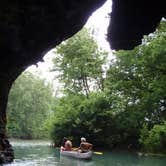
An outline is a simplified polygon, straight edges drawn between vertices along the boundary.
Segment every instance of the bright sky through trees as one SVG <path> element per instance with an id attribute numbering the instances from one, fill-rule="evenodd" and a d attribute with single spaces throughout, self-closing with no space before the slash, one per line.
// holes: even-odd
<path id="1" fill-rule="evenodd" d="M 87 22 L 85 26 L 85 27 L 89 28 L 93 28 L 93 26 L 96 31 L 97 29 L 96 38 L 97 40 L 99 45 L 104 49 L 110 51 L 110 47 L 108 42 L 106 40 L 107 28 L 109 24 L 109 13 L 111 12 L 112 8 L 112 0 L 107 0 L 107 2 L 100 8 L 95 12 L 92 15 Z"/>
<path id="2" fill-rule="evenodd" d="M 100 8 L 95 12 L 92 15 L 87 22 L 85 26 L 87 28 L 94 28 L 96 31 L 95 36 L 98 43 L 100 47 L 109 52 L 111 52 L 110 47 L 106 39 L 107 28 L 109 24 L 109 13 L 111 12 L 112 4 L 112 0 L 107 0 L 107 2 Z M 36 67 L 35 64 L 27 69 L 31 71 L 37 73 L 41 76 L 45 78 L 49 81 L 53 81 L 54 76 L 55 78 L 55 72 L 54 74 L 49 72 L 49 70 L 52 64 L 51 60 L 54 55 L 51 50 L 46 54 L 44 58 L 44 62 L 39 62 Z M 58 83 L 54 79 L 54 84 L 56 87 Z"/>

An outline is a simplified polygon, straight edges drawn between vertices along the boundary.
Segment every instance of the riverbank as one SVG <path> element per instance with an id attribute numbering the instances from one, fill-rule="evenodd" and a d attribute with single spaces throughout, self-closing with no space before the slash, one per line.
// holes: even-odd
<path id="1" fill-rule="evenodd" d="M 137 152 L 138 156 L 143 156 L 148 157 L 146 156 L 159 157 L 166 157 L 166 154 L 158 153 L 149 153 L 141 152 Z"/>

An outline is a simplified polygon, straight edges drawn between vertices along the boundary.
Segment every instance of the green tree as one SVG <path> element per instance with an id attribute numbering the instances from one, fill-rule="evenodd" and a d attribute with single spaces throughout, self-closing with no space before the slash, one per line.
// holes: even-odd
<path id="1" fill-rule="evenodd" d="M 110 68 L 107 73 L 107 77 L 105 83 L 105 89 L 106 93 L 110 98 L 114 98 L 114 104 L 112 106 L 115 111 L 116 122 L 114 122 L 116 128 L 118 132 L 117 135 L 119 142 L 118 144 L 123 143 L 124 140 L 133 142 L 135 138 L 138 145 L 138 139 L 140 136 L 143 137 L 144 129 L 140 132 L 139 128 L 143 128 L 144 125 L 147 125 L 147 130 L 151 130 L 154 125 L 158 125 L 162 124 L 166 119 L 166 51 L 165 47 L 166 43 L 166 32 L 164 28 L 166 24 L 166 22 L 162 22 L 157 31 L 150 35 L 145 37 L 143 44 L 130 51 L 119 51 L 115 52 L 116 60 L 111 63 Z M 151 141 L 151 136 L 146 135 L 147 140 L 154 143 L 155 138 Z M 122 122 L 118 124 L 117 122 L 120 122 L 120 118 Z M 160 140 L 160 137 L 156 138 L 156 139 Z M 121 134 L 119 136 L 119 130 Z M 152 130 L 156 130 L 156 128 Z M 116 133 L 113 134 L 116 135 Z"/>
<path id="2" fill-rule="evenodd" d="M 114 147 L 118 145 L 122 145 L 123 144 L 125 148 L 130 144 L 135 145 L 138 141 L 139 135 L 139 131 L 141 124 L 142 114 L 138 111 L 129 110 L 124 112 L 115 112 L 112 107 L 114 101 L 112 101 L 102 92 L 98 92 L 94 93 L 91 93 L 87 99 L 84 95 L 77 96 L 72 94 L 64 97 L 59 100 L 54 109 L 55 110 L 51 120 L 51 137 L 53 141 L 56 145 L 60 144 L 63 137 L 67 137 L 71 139 L 75 145 L 79 145 L 80 137 L 84 136 L 90 141 L 92 141 L 95 146 L 102 147 Z"/>
<path id="3" fill-rule="evenodd" d="M 109 103 L 102 92 L 98 93 L 93 93 L 89 95 L 89 98 L 87 98 L 83 95 L 69 95 L 62 98 L 60 100 L 58 105 L 56 105 L 55 112 L 52 121 L 51 136 L 53 140 L 56 144 L 59 144 L 64 136 L 66 136 L 71 139 L 77 146 L 80 141 L 80 137 L 85 136 L 89 141 L 91 140 L 97 146 L 101 146 L 102 142 L 104 147 L 106 145 L 109 143 L 105 143 L 104 144 L 105 138 L 103 135 L 108 134 L 108 127 L 104 126 L 109 122 L 111 114 L 109 110 Z"/>
<path id="4" fill-rule="evenodd" d="M 22 138 L 38 138 L 47 137 L 48 132 L 44 130 L 44 125 L 46 120 L 49 115 L 52 103 L 53 102 L 52 89 L 50 85 L 45 83 L 45 81 L 37 76 L 29 72 L 24 72 L 15 82 L 10 92 L 7 111 L 8 115 L 8 123 L 7 127 L 9 135 L 9 136 L 13 137 Z"/>
<path id="5" fill-rule="evenodd" d="M 166 124 L 166 120 L 163 124 L 159 125 L 154 125 L 152 129 L 150 130 L 148 130 L 146 126 L 141 130 L 141 136 L 139 140 L 141 144 L 142 144 L 145 151 L 149 152 L 166 153 Z"/>
<path id="6" fill-rule="evenodd" d="M 146 118 L 148 119 L 148 123 L 152 125 L 161 123 L 166 117 L 166 57 L 166 51 L 165 47 L 166 43 L 166 33 L 162 31 L 162 33 L 159 28 L 154 34 L 147 37 L 144 43 L 140 46 L 131 51 L 119 51 L 115 53 L 117 58 L 115 62 L 112 63 L 109 70 L 107 74 L 107 78 L 105 82 L 105 86 L 107 93 L 111 96 L 118 96 L 119 100 L 123 103 L 124 108 L 120 106 L 120 108 L 124 110 L 132 106 L 144 113 Z M 160 27 L 162 30 L 164 29 Z"/>
<path id="7" fill-rule="evenodd" d="M 104 64 L 107 53 L 103 51 L 98 47 L 96 42 L 92 36 L 88 31 L 88 30 L 84 28 L 73 37 L 69 39 L 56 48 L 55 52 L 56 56 L 53 60 L 54 66 L 52 70 L 54 71 L 55 70 L 60 72 L 60 77 L 59 75 L 60 80 L 64 83 L 65 91 L 68 92 L 76 94 L 86 94 L 87 97 L 89 93 L 95 89 L 98 90 L 103 90 L 103 72 L 102 65 Z"/>

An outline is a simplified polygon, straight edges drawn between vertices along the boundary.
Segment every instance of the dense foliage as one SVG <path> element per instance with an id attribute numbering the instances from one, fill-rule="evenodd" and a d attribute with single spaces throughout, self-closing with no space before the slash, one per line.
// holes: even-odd
<path id="1" fill-rule="evenodd" d="M 121 145 L 127 146 L 132 143 L 134 144 L 136 139 L 138 140 L 138 134 L 141 121 L 142 117 L 140 113 L 138 112 L 131 113 L 131 111 L 127 111 L 120 113 L 115 113 L 111 107 L 112 104 L 102 91 L 99 93 L 92 93 L 89 97 L 89 99 L 84 96 L 80 96 L 72 95 L 65 97 L 61 98 L 58 104 L 55 109 L 56 111 L 54 116 L 52 120 L 53 122 L 52 127 L 52 131 L 51 136 L 54 141 L 58 146 L 60 143 L 62 138 L 65 136 L 69 137 L 73 142 L 74 144 L 78 145 L 79 141 L 80 141 L 80 137 L 85 136 L 89 141 L 93 141 L 93 144 L 98 147 L 114 147 L 117 145 Z"/>
<path id="2" fill-rule="evenodd" d="M 7 127 L 8 131 L 8 135 L 11 137 L 20 138 L 32 139 L 33 138 L 39 138 L 48 137 L 48 133 L 45 129 L 45 122 L 49 116 L 51 107 L 53 101 L 52 90 L 51 86 L 48 84 L 46 85 L 45 81 L 37 76 L 32 74 L 29 72 L 24 72 L 15 82 L 10 92 L 7 111 L 8 119 L 8 123 Z"/>
<path id="3" fill-rule="evenodd" d="M 90 139 L 93 139 L 93 143 L 94 142 L 98 145 L 105 141 L 105 139 L 101 134 L 103 133 L 102 128 L 104 127 L 105 123 L 109 121 L 110 120 L 108 115 L 109 111 L 108 106 L 109 104 L 107 100 L 106 102 L 102 93 L 100 94 L 91 94 L 89 99 L 84 96 L 82 96 L 70 95 L 61 99 L 60 99 L 59 103 L 56 107 L 56 110 L 54 118 L 52 119 L 53 123 L 52 138 L 53 138 L 55 143 L 59 144 L 64 136 L 67 136 L 71 138 L 76 145 L 80 141 L 80 136 L 85 136 Z"/>
<path id="4" fill-rule="evenodd" d="M 151 148 L 152 143 L 158 140 L 158 149 L 166 149 L 165 144 L 160 141 L 165 139 L 165 135 L 163 132 L 163 125 L 166 118 L 166 48 L 165 50 L 166 41 L 165 22 L 164 20 L 155 33 L 145 37 L 142 44 L 131 51 L 121 51 L 115 52 L 116 59 L 112 61 L 109 69 L 107 72 L 105 80 L 102 74 L 103 88 L 94 92 L 90 92 L 88 98 L 82 93 L 78 93 L 81 91 L 76 91 L 67 95 L 60 99 L 59 103 L 55 107 L 54 117 L 52 119 L 51 132 L 52 138 L 56 144 L 59 144 L 61 140 L 65 135 L 72 139 L 74 143 L 78 144 L 80 136 L 85 136 L 97 146 L 114 147 L 118 146 L 120 147 L 137 148 L 142 146 L 148 151 L 156 151 L 157 147 Z M 74 70 L 74 76 L 81 77 L 79 65 L 85 63 L 80 58 L 86 58 L 86 63 L 91 63 L 88 58 L 89 54 L 88 47 L 86 52 L 82 52 L 80 57 L 77 51 L 81 46 L 80 44 L 76 45 L 78 40 L 74 36 L 71 43 L 67 42 L 58 48 L 59 53 L 61 57 L 61 62 L 66 62 L 62 72 L 63 78 L 72 81 L 76 79 L 70 75 Z M 69 61 L 66 61 L 66 57 L 69 58 L 72 54 L 72 60 L 77 62 L 78 66 L 68 64 Z M 144 137 L 143 131 L 146 125 L 147 127 L 147 135 Z M 159 133 L 154 140 L 152 139 L 155 132 Z M 72 42 L 75 43 L 76 50 L 72 48 Z M 65 82 L 66 84 L 65 88 L 69 88 L 70 83 Z M 103 63 L 101 62 L 97 67 L 102 68 Z M 55 67 L 60 61 L 54 61 Z M 93 58 L 93 65 L 98 61 Z M 90 71 L 90 69 L 86 65 L 86 71 Z M 96 74 L 101 73 L 95 70 Z M 81 84 L 77 84 L 78 88 Z M 91 45 L 89 42 L 87 46 Z M 94 80 L 97 77 L 93 77 Z M 92 81 L 91 84 L 96 81 Z"/>
<path id="5" fill-rule="evenodd" d="M 165 47 L 166 43 L 166 32 L 164 27 L 166 27 L 166 23 L 162 22 L 159 28 L 156 32 L 145 38 L 142 45 L 138 47 L 131 51 L 120 51 L 116 52 L 116 61 L 113 61 L 107 74 L 107 78 L 105 82 L 105 86 L 107 95 L 111 97 L 114 96 L 118 96 L 118 103 L 122 103 L 117 110 L 121 110 L 121 112 L 130 111 L 130 117 L 125 115 L 122 121 L 126 121 L 127 118 L 129 118 L 133 125 L 133 130 L 126 132 L 132 137 L 132 141 L 138 145 L 141 143 L 146 151 L 150 151 L 161 152 L 165 149 L 165 144 L 162 144 L 159 140 L 158 144 L 153 147 L 152 145 L 155 141 L 153 142 L 151 133 L 157 132 L 160 133 L 160 127 L 166 119 L 166 51 Z M 148 133 L 147 137 L 139 142 L 139 137 L 142 137 L 143 132 L 139 129 L 144 128 L 144 126 L 147 126 Z M 138 120 L 138 124 L 135 129 L 135 120 Z M 135 118 L 132 117 L 136 112 L 137 114 Z M 125 128 L 130 128 L 127 123 Z M 159 135 L 158 140 L 163 139 Z M 120 113 L 121 116 L 124 113 Z M 159 146 L 160 143 L 163 146 Z M 159 127 L 154 127 L 157 125 Z M 157 145 L 158 147 L 158 151 L 157 150 Z"/>
<path id="6" fill-rule="evenodd" d="M 165 150 L 166 144 L 166 121 L 164 121 L 163 124 L 158 125 L 154 125 L 152 129 L 150 130 L 149 131 L 145 125 L 144 127 L 141 131 L 141 136 L 139 141 L 143 144 L 143 147 L 145 151 L 155 152 L 160 153 L 166 153 L 166 148 Z"/>

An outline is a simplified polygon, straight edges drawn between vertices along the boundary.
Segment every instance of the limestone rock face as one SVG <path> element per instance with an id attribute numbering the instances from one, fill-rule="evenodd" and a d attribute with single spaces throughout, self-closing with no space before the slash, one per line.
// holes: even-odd
<path id="1" fill-rule="evenodd" d="M 0 5 L 0 47 L 1 57 L 0 72 L 6 72 L 11 70 L 15 70 L 15 68 L 25 68 L 30 65 L 38 62 L 48 50 L 54 47 L 62 41 L 71 36 L 75 33 L 80 30 L 94 10 L 103 4 L 106 0 L 14 0 L 10 1 L 6 0 L 1 0 Z"/>
<path id="2" fill-rule="evenodd" d="M 7 139 L 3 138 L 3 140 L 1 137 L 0 142 L 0 164 L 5 163 L 9 163 L 13 161 L 14 157 L 14 152 L 12 148 L 12 147 Z"/>
<path id="3" fill-rule="evenodd" d="M 143 35 L 146 35 L 152 32 L 154 32 L 162 17 L 166 17 L 166 9 L 164 0 L 153 1 L 151 0 L 126 0 L 128 1 L 122 0 L 113 0 L 113 4 L 112 9 L 110 24 L 108 30 L 108 40 L 110 44 L 112 49 L 118 50 L 119 49 L 132 49 L 137 45 L 141 44 L 141 40 L 143 37 Z"/>
<path id="4" fill-rule="evenodd" d="M 1 0 L 0 5 L 0 50 L 1 54 L 0 71 L 1 73 L 5 72 L 6 73 L 17 68 L 24 68 L 41 60 L 44 54 L 49 50 L 54 47 L 62 41 L 70 37 L 82 28 L 90 15 L 107 0 L 34 0 L 14 0 L 10 1 L 6 0 Z M 113 0 L 113 2 L 110 25 L 108 29 L 108 39 L 113 49 L 131 49 L 136 45 L 140 44 L 143 35 L 147 34 L 154 31 L 161 18 L 166 15 L 164 0 L 153 1 L 149 0 L 135 0 L 137 1 L 130 0 L 126 1 L 118 0 Z"/>

